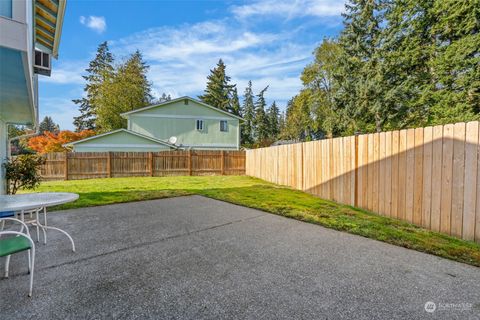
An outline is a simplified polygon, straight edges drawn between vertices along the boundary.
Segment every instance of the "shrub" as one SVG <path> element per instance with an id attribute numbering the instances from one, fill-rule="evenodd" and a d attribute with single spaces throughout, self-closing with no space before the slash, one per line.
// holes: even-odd
<path id="1" fill-rule="evenodd" d="M 41 178 L 39 172 L 40 166 L 45 163 L 45 159 L 41 156 L 29 154 L 21 155 L 11 158 L 5 163 L 3 165 L 6 171 L 7 189 L 7 194 L 15 194 L 20 189 L 35 189 L 40 183 Z"/>

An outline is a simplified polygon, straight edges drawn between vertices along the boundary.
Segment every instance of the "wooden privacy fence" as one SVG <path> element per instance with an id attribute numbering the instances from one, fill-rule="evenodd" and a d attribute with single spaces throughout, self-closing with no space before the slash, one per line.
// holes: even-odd
<path id="1" fill-rule="evenodd" d="M 292 187 L 328 199 L 370 210 L 379 214 L 408 221 L 432 230 L 475 241 L 480 242 L 480 164 L 479 121 L 471 122 L 345 137 L 251 150 L 247 150 L 246 174 L 275 183 Z"/>
<path id="2" fill-rule="evenodd" d="M 166 151 L 164 152 L 86 152 L 52 153 L 46 154 L 46 161 L 41 170 L 41 175 L 44 180 L 68 180 L 98 178 L 119 177 L 148 176 L 202 175 L 245 175 L 245 151 Z"/>

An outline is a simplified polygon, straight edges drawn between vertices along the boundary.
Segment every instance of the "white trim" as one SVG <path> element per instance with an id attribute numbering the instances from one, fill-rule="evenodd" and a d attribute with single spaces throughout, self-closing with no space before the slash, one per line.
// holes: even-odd
<path id="1" fill-rule="evenodd" d="M 223 147 L 236 148 L 238 147 L 234 144 L 223 144 L 219 143 L 221 144 L 181 144 L 180 147 L 216 147 L 220 148 Z"/>
<path id="2" fill-rule="evenodd" d="M 186 99 L 188 99 L 199 104 L 203 106 L 211 109 L 217 112 L 219 112 L 227 115 L 233 118 L 244 121 L 244 119 L 238 116 L 232 114 L 228 112 L 209 105 L 201 101 L 192 98 L 187 96 L 183 96 L 175 99 L 163 102 L 159 104 L 149 106 L 141 108 L 127 112 L 120 114 L 122 117 L 135 113 L 140 112 L 154 108 L 166 105 Z"/>
<path id="3" fill-rule="evenodd" d="M 198 120 L 196 119 L 209 120 L 218 120 L 233 121 L 237 119 L 235 119 L 222 117 L 206 116 L 202 116 L 196 115 L 198 116 L 190 115 L 167 115 L 159 114 L 145 113 L 141 113 L 143 114 L 133 115 L 133 117 L 143 117 L 154 118 L 185 119 L 193 119 Z"/>
<path id="4" fill-rule="evenodd" d="M 241 141 L 240 142 L 241 138 L 241 125 L 242 124 L 238 123 L 237 130 L 237 150 L 239 150 L 240 149 Z"/>
<path id="5" fill-rule="evenodd" d="M 20 51 L 28 52 L 28 34 L 27 30 L 28 26 L 27 24 L 8 17 L 0 16 L 0 40 L 1 46 L 7 48 Z M 23 2 L 25 1 L 13 1 L 14 4 Z"/>
<path id="6" fill-rule="evenodd" d="M 126 148 L 161 148 L 157 145 L 151 144 L 88 144 L 88 143 L 83 145 L 80 147 L 100 148 L 120 147 L 121 148 L 125 147 Z"/>
<path id="7" fill-rule="evenodd" d="M 52 55 L 56 60 L 58 57 L 58 52 L 60 41 L 63 26 L 63 22 L 65 13 L 66 4 L 66 0 L 59 0 L 58 4 L 58 8 L 56 20 L 56 24 L 54 40 L 53 45 Z M 34 20 L 35 22 L 35 18 L 34 16 Z"/>

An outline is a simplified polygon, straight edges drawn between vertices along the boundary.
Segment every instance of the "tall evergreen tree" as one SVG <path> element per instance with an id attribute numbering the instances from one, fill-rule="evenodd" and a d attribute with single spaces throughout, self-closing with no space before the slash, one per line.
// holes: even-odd
<path id="1" fill-rule="evenodd" d="M 225 111 L 232 112 L 231 105 L 230 96 L 234 86 L 230 84 L 230 77 L 226 75 L 226 66 L 221 58 L 214 69 L 210 71 L 210 75 L 207 76 L 207 85 L 203 95 L 199 96 L 199 99 L 205 103 Z"/>
<path id="2" fill-rule="evenodd" d="M 104 132 L 126 127 L 126 120 L 120 114 L 149 105 L 152 100 L 151 91 L 151 84 L 147 78 L 147 72 L 149 67 L 143 60 L 141 53 L 138 50 L 128 58 L 124 63 L 120 65 L 112 76 L 100 86 L 99 91 L 100 92 L 96 108 L 97 118 L 95 123 L 100 132 Z"/>
<path id="3" fill-rule="evenodd" d="M 382 34 L 382 47 L 379 52 L 382 59 L 379 67 L 382 72 L 382 84 L 383 102 L 386 109 L 391 111 L 386 129 L 396 129 L 411 126 L 422 126 L 428 123 L 430 109 L 433 104 L 431 92 L 435 90 L 434 78 L 428 63 L 435 51 L 435 37 L 431 37 L 431 29 L 434 24 L 435 19 L 431 12 L 434 0 L 407 0 L 386 2 L 384 22 L 386 26 Z"/>
<path id="4" fill-rule="evenodd" d="M 254 136 L 257 143 L 260 143 L 269 137 L 269 119 L 265 111 L 266 103 L 264 95 L 268 88 L 268 86 L 263 89 L 257 95 L 257 99 L 255 102 L 255 116 L 254 123 L 255 127 Z"/>
<path id="5" fill-rule="evenodd" d="M 279 135 L 280 131 L 280 111 L 276 104 L 275 100 L 267 111 L 268 122 L 269 126 L 269 137 L 272 139 L 277 139 Z"/>
<path id="6" fill-rule="evenodd" d="M 250 80 L 244 92 L 242 109 L 243 113 L 242 115 L 244 120 L 241 124 L 241 145 L 251 145 L 254 141 L 253 137 L 254 133 L 254 121 L 255 117 L 254 96 L 252 88 L 252 83 Z"/>
<path id="7" fill-rule="evenodd" d="M 235 86 L 232 91 L 231 95 L 230 112 L 238 116 L 242 116 L 242 112 L 237 90 L 236 86 Z"/>
<path id="8" fill-rule="evenodd" d="M 343 49 L 343 54 L 337 75 L 338 81 L 342 85 L 342 90 L 338 90 L 336 98 L 340 103 L 340 107 L 344 109 L 348 117 L 356 120 L 350 131 L 359 130 L 372 130 L 381 131 L 388 116 L 388 111 L 384 109 L 385 105 L 381 102 L 382 79 L 378 67 L 380 58 L 378 53 L 381 42 L 381 24 L 383 13 L 382 0 L 352 0 L 346 4 L 346 11 L 344 15 L 344 29 L 338 41 Z M 375 119 L 372 128 L 371 119 Z"/>
<path id="9" fill-rule="evenodd" d="M 442 124 L 448 122 L 456 122 L 480 119 L 480 0 L 471 0 L 469 1 L 434 1 L 430 9 L 435 19 L 431 32 L 430 37 L 437 40 L 435 54 L 431 56 L 430 66 L 436 81 L 433 95 L 433 105 L 430 115 L 430 124 Z"/>
<path id="10" fill-rule="evenodd" d="M 42 134 L 45 132 L 50 132 L 55 133 L 59 131 L 59 125 L 55 123 L 51 117 L 47 116 L 45 116 L 43 120 L 40 122 L 39 127 L 39 133 Z"/>
<path id="11" fill-rule="evenodd" d="M 114 61 L 113 55 L 109 52 L 108 42 L 104 42 L 99 45 L 95 58 L 89 63 L 89 67 L 86 70 L 88 74 L 82 77 L 86 80 L 86 84 L 84 88 L 85 96 L 84 98 L 71 100 L 79 106 L 80 116 L 74 117 L 74 124 L 78 132 L 86 129 L 91 130 L 95 130 L 96 109 L 96 100 L 98 97 L 99 87 L 102 85 L 106 78 L 111 78 L 114 71 L 113 63 Z"/>

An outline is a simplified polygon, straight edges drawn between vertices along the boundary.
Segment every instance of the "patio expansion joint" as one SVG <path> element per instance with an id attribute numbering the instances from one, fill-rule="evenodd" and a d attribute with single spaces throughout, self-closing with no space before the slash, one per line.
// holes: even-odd
<path id="1" fill-rule="evenodd" d="M 211 226 L 206 228 L 200 229 L 195 230 L 184 233 L 168 236 L 157 240 L 136 244 L 132 246 L 128 247 L 121 248 L 111 251 L 106 252 L 99 254 L 78 259 L 78 260 L 69 261 L 41 268 L 36 268 L 36 270 L 47 270 L 68 265 L 75 264 L 79 262 L 83 262 L 100 257 L 106 256 L 112 254 L 138 248 L 144 246 L 148 246 L 153 244 L 160 243 L 166 241 L 183 237 L 189 236 L 193 234 L 197 234 L 202 232 L 220 228 L 234 224 L 244 222 L 262 217 L 269 215 L 265 213 L 251 217 L 231 221 L 221 224 Z"/>

